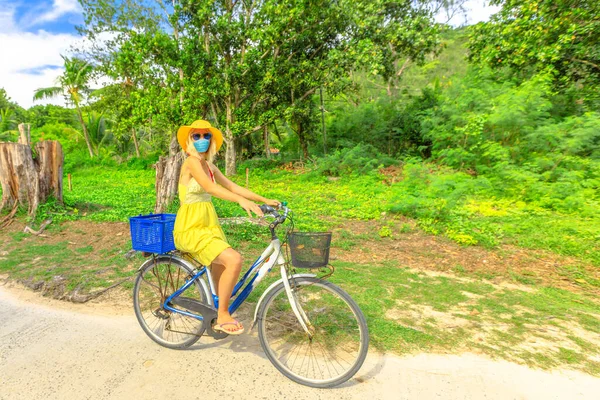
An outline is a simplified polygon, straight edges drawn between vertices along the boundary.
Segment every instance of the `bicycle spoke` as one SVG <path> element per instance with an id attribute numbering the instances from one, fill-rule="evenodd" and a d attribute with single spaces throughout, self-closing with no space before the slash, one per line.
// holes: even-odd
<path id="1" fill-rule="evenodd" d="M 134 302 L 139 310 L 136 314 L 140 323 L 150 337 L 159 343 L 168 347 L 185 347 L 195 342 L 203 331 L 203 324 L 200 320 L 167 310 L 163 308 L 165 299 L 176 291 L 185 281 L 190 276 L 190 272 L 174 262 L 159 262 L 152 264 L 140 273 L 135 285 Z M 202 302 L 206 300 L 200 287 L 197 283 L 190 286 L 182 295 Z"/>

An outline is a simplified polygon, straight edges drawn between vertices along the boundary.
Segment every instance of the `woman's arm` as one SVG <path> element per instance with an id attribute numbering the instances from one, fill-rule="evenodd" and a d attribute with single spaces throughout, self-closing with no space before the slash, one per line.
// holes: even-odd
<path id="1" fill-rule="evenodd" d="M 209 162 L 209 166 L 213 172 L 216 181 L 222 186 L 231 192 L 250 200 L 265 203 L 269 205 L 275 206 L 279 205 L 279 201 L 275 200 L 268 199 L 253 192 L 245 188 L 241 187 L 227 178 L 214 164 L 210 163 Z"/>
<path id="2" fill-rule="evenodd" d="M 186 160 L 191 173 L 194 178 L 206 192 L 216 197 L 226 200 L 237 202 L 248 212 L 249 217 L 251 217 L 250 210 L 259 216 L 264 215 L 258 206 L 244 197 L 229 190 L 226 187 L 220 186 L 215 183 L 207 176 L 198 159 L 191 157 Z"/>

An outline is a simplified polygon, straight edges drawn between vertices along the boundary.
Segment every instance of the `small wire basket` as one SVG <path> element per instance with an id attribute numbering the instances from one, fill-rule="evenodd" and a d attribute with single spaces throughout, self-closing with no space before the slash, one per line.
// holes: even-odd
<path id="1" fill-rule="evenodd" d="M 297 268 L 320 268 L 329 264 L 329 254 L 332 235 L 331 232 L 293 232 L 288 235 L 288 246 L 290 250 L 292 265 Z"/>

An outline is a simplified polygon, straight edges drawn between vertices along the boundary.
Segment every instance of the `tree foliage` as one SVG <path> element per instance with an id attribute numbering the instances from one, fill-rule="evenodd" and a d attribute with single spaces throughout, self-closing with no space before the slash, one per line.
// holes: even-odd
<path id="1" fill-rule="evenodd" d="M 235 173 L 236 140 L 257 131 L 279 119 L 286 119 L 304 143 L 311 112 L 310 98 L 321 86 L 332 93 L 341 92 L 348 84 L 348 71 L 353 68 L 364 69 L 366 59 L 375 75 L 380 72 L 396 83 L 401 58 L 419 61 L 436 46 L 436 32 L 429 11 L 413 2 L 331 1 L 208 1 L 147 2 L 82 0 L 85 22 L 81 30 L 92 42 L 91 57 L 98 62 L 100 72 L 123 85 L 122 95 L 131 106 L 131 117 L 127 118 L 123 112 L 116 123 L 132 126 L 146 125 L 159 126 L 171 137 L 176 127 L 199 118 L 210 119 L 223 129 L 225 138 L 227 173 Z"/>
<path id="2" fill-rule="evenodd" d="M 544 71 L 551 75 L 555 84 L 562 89 L 575 85 L 585 94 L 585 100 L 589 103 L 598 101 L 597 89 L 600 85 L 600 25 L 598 21 L 600 14 L 600 2 L 593 0 L 493 0 L 491 4 L 502 5 L 501 11 L 491 17 L 489 22 L 477 24 L 472 31 L 470 43 L 470 61 L 495 67 L 506 67 L 522 77 Z"/>

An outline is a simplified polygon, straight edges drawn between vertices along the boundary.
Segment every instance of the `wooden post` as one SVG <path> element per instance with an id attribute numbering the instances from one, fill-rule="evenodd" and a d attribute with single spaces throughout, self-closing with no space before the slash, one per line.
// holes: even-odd
<path id="1" fill-rule="evenodd" d="M 249 188 L 249 168 L 246 168 L 246 188 Z"/>
<path id="2" fill-rule="evenodd" d="M 72 184 L 71 175 L 69 172 L 68 177 L 68 183 L 69 191 L 72 191 Z"/>

